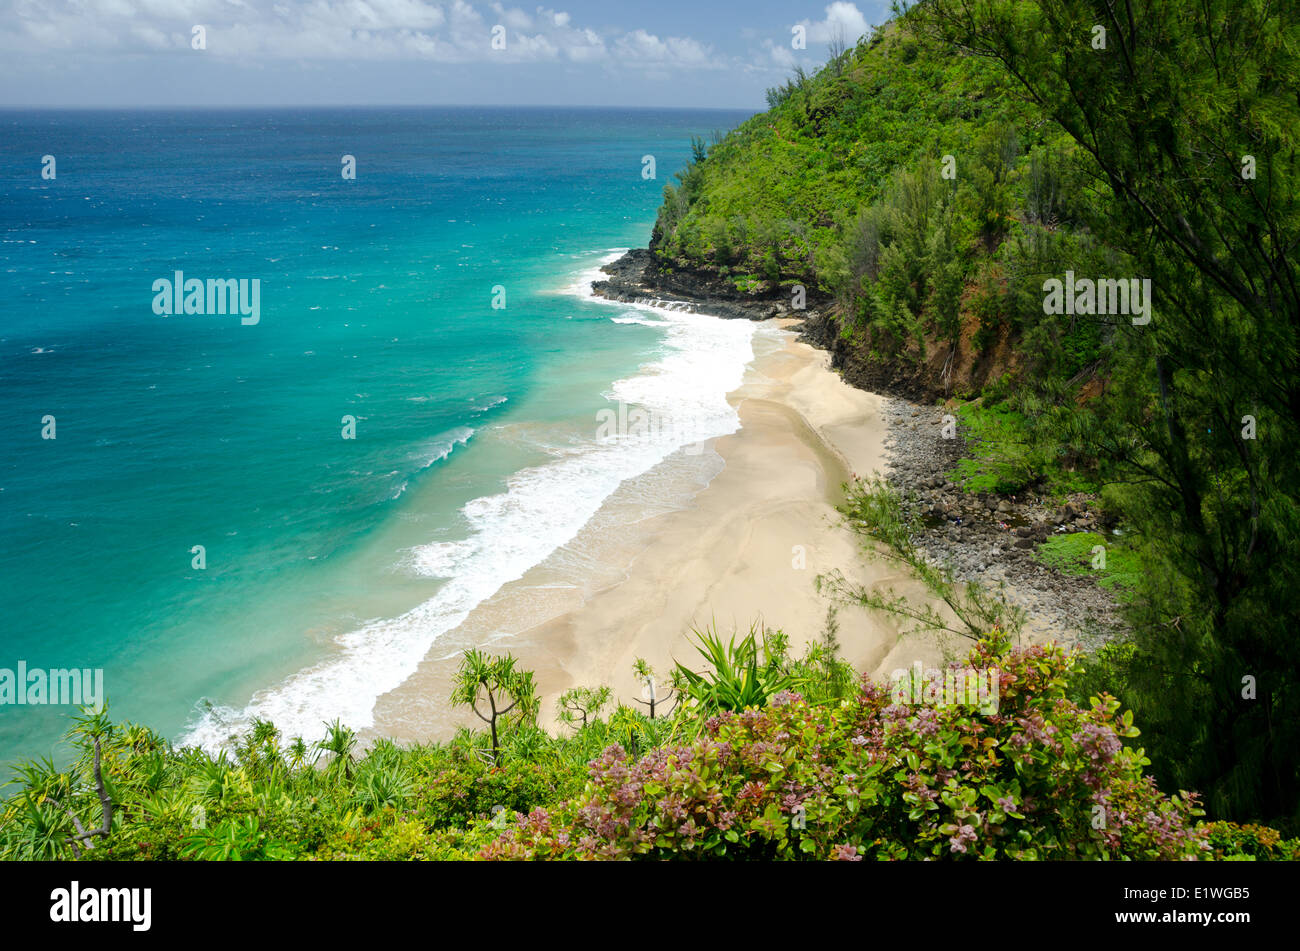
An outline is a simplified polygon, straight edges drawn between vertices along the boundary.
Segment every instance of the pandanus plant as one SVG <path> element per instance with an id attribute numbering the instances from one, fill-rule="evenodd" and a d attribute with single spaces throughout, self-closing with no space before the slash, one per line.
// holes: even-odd
<path id="1" fill-rule="evenodd" d="M 650 720 L 656 719 L 657 707 L 665 703 L 678 692 L 670 685 L 665 688 L 658 684 L 655 672 L 643 658 L 637 658 L 634 663 L 633 670 L 635 676 L 643 685 L 645 700 L 635 700 L 638 704 L 648 707 Z"/>
<path id="2" fill-rule="evenodd" d="M 801 685 L 799 679 L 788 673 L 782 661 L 782 637 L 773 637 L 769 644 L 769 637 L 754 624 L 747 635 L 737 643 L 734 635 L 725 643 L 712 625 L 703 632 L 693 628 L 696 649 L 708 662 L 711 669 L 699 673 L 677 662 L 675 673 L 686 694 L 706 712 L 715 713 L 726 711 L 737 712 L 766 705 L 774 695 Z"/>
<path id="3" fill-rule="evenodd" d="M 325 724 L 327 728 L 326 736 L 315 745 L 320 752 L 331 756 L 327 769 L 347 779 L 352 778 L 354 762 L 352 754 L 356 744 L 356 732 L 342 725 L 339 719 Z"/>
<path id="4" fill-rule="evenodd" d="M 557 700 L 557 720 L 577 730 L 584 728 L 599 716 L 602 709 L 609 703 L 612 696 L 612 689 L 606 686 L 596 688 L 576 687 L 563 693 Z"/>
<path id="5" fill-rule="evenodd" d="M 0 838 L 5 854 L 26 859 L 52 859 L 65 857 L 68 850 L 76 857 L 93 850 L 96 842 L 108 838 L 114 826 L 115 786 L 103 767 L 103 746 L 113 741 L 113 727 L 105 712 L 83 708 L 71 735 L 80 752 L 78 759 L 67 772 L 57 770 L 51 760 L 32 762 L 18 768 L 19 782 L 25 787 L 22 799 L 13 800 L 0 820 Z"/>
<path id="6" fill-rule="evenodd" d="M 492 745 L 492 762 L 497 763 L 500 757 L 500 743 L 499 728 L 502 723 L 512 723 L 517 726 L 532 722 L 538 713 L 539 703 L 532 672 L 517 669 L 513 655 L 495 656 L 470 648 L 464 652 L 451 697 L 453 703 L 469 706 L 479 718 L 489 725 Z"/>

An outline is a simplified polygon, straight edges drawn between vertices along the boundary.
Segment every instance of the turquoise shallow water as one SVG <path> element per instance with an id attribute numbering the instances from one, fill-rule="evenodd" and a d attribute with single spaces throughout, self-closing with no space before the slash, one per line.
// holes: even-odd
<path id="1" fill-rule="evenodd" d="M 687 161 L 690 136 L 737 125 L 742 112 L 414 109 L 406 111 L 0 112 L 0 398 L 0 668 L 102 668 L 112 715 L 147 722 L 171 737 L 210 744 L 251 714 L 268 714 L 295 733 L 336 715 L 362 727 L 375 696 L 394 685 L 440 628 L 565 539 L 602 497 L 686 439 L 718 434 L 732 423 L 720 398 L 748 353 L 748 329 L 655 318 L 564 292 L 615 249 L 645 244 L 664 182 Z M 236 316 L 155 315 L 152 284 L 179 269 L 188 277 L 259 279 L 261 322 L 245 327 Z M 55 753 L 69 708 L 0 706 L 0 760 Z M 620 398 L 689 420 L 659 442 L 597 440 L 595 413 Z M 357 156 L 356 181 L 341 178 L 341 155 Z M 658 179 L 641 179 L 642 155 L 655 154 Z M 44 154 L 56 156 L 57 179 L 39 177 Z M 343 416 L 357 417 L 357 439 L 341 438 Z M 40 438 L 45 415 L 56 417 L 57 439 Z M 206 548 L 206 569 L 192 568 L 192 546 Z M 506 309 L 491 308 L 494 285 L 505 287 Z"/>

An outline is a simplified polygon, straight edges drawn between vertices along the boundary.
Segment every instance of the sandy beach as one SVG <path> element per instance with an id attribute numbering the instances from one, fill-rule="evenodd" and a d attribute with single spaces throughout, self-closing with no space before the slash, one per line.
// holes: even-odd
<path id="1" fill-rule="evenodd" d="M 743 423 L 740 431 L 713 441 L 691 471 L 699 479 L 713 477 L 683 508 L 628 522 L 596 518 L 574 542 L 478 607 L 463 624 L 438 640 L 413 677 L 377 701 L 373 734 L 404 740 L 444 739 L 475 718 L 445 701 L 461 651 L 472 645 L 514 654 L 525 669 L 535 670 L 543 705 L 543 724 L 554 725 L 555 698 L 572 686 L 611 685 L 618 700 L 629 703 L 643 694 L 631 671 L 635 658 L 643 657 L 664 676 L 677 659 L 692 665 L 697 659 L 687 639 L 691 629 L 714 624 L 721 632 L 747 631 L 753 623 L 786 632 L 795 653 L 823 632 L 830 601 L 814 589 L 817 574 L 837 570 L 862 584 L 891 586 L 919 603 L 927 598 L 920 584 L 862 553 L 862 540 L 844 526 L 836 508 L 849 475 L 884 471 L 886 449 L 881 397 L 849 386 L 829 366 L 829 355 L 786 334 L 767 336 L 741 386 L 729 396 Z M 928 665 L 942 659 L 943 647 L 933 636 L 900 637 L 897 622 L 847 605 L 838 609 L 839 637 L 846 661 L 880 678 L 919 659 Z M 597 579 L 594 589 L 575 582 L 575 572 Z M 795 323 L 787 320 L 767 322 L 771 328 Z"/>

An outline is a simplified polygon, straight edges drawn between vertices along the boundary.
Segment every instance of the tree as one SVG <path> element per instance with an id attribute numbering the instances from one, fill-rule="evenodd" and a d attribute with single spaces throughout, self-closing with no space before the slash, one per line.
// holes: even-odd
<path id="1" fill-rule="evenodd" d="M 821 637 L 808 644 L 803 660 L 799 666 L 809 675 L 805 680 L 802 691 L 809 700 L 816 702 L 819 698 L 838 700 L 851 695 L 854 689 L 856 674 L 852 666 L 840 657 L 838 607 L 833 603 L 828 605 L 826 619 Z"/>
<path id="2" fill-rule="evenodd" d="M 499 724 L 514 710 L 517 714 L 516 723 L 535 716 L 539 705 L 533 672 L 517 670 L 515 658 L 508 653 L 504 656 L 493 656 L 475 649 L 465 650 L 457 673 L 451 699 L 453 703 L 470 707 L 479 718 L 490 726 L 493 762 L 499 761 L 500 752 Z M 486 706 L 486 714 L 480 707 L 480 703 Z"/>
<path id="3" fill-rule="evenodd" d="M 565 724 L 580 729 L 587 727 L 589 719 L 595 719 L 603 708 L 609 703 L 612 695 L 611 687 L 603 686 L 598 688 L 576 687 L 565 692 L 557 700 L 558 719 Z"/>
<path id="4" fill-rule="evenodd" d="M 331 754 L 333 758 L 330 762 L 328 768 L 339 773 L 346 779 L 352 777 L 353 765 L 353 758 L 352 754 L 356 744 L 356 732 L 342 725 L 336 718 L 333 722 L 327 724 L 327 736 L 316 743 L 316 747 L 320 752 Z"/>
<path id="5" fill-rule="evenodd" d="M 955 635 L 978 641 L 996 630 L 1017 641 L 1027 619 L 1024 610 L 1007 599 L 1003 583 L 996 591 L 987 591 L 975 581 L 960 581 L 950 566 L 936 563 L 914 541 L 920 530 L 918 519 L 904 510 L 901 492 L 876 475 L 865 481 L 856 481 L 850 486 L 844 510 L 849 527 L 872 543 L 863 547 L 866 554 L 903 569 L 925 585 L 930 595 L 947 605 L 951 618 L 929 604 L 915 605 L 889 585 L 868 586 L 849 580 L 838 569 L 815 578 L 815 588 L 842 603 L 854 604 L 914 623 L 905 633 L 934 632 L 943 635 Z"/>
<path id="6" fill-rule="evenodd" d="M 705 140 L 701 137 L 697 136 L 691 136 L 692 162 L 695 164 L 701 164 L 707 159 L 707 148 Z"/>
<path id="7" fill-rule="evenodd" d="M 75 828 L 76 834 L 67 837 L 65 841 L 77 858 L 81 857 L 80 845 L 88 851 L 93 850 L 95 838 L 107 838 L 111 831 L 114 812 L 114 802 L 103 777 L 101 740 L 112 735 L 112 724 L 105 709 L 97 713 L 86 713 L 77 719 L 74 735 L 83 738 L 82 746 L 84 754 L 85 747 L 84 740 L 88 739 L 93 749 L 93 762 L 91 772 L 94 788 L 100 809 L 100 826 L 88 829 L 83 824 L 74 809 L 51 797 L 51 802 L 65 813 Z"/>
<path id="8" fill-rule="evenodd" d="M 656 706 L 665 702 L 676 692 L 670 687 L 666 688 L 666 692 L 661 696 L 659 692 L 661 688 L 657 680 L 655 672 L 643 658 L 636 658 L 633 667 L 634 676 L 644 685 L 645 696 L 649 699 L 634 701 L 649 708 L 649 716 L 652 720 L 656 717 Z"/>
<path id="9" fill-rule="evenodd" d="M 1191 7 L 1173 0 L 1037 0 L 933 0 L 914 9 L 911 25 L 947 44 L 999 62 L 1029 98 L 1090 158 L 1097 194 L 1089 224 L 1105 243 L 1128 254 L 1152 284 L 1156 305 L 1149 323 L 1134 326 L 1127 318 L 1104 318 L 1113 337 L 1106 397 L 1080 412 L 1064 405 L 1050 422 L 1069 444 L 1107 460 L 1111 494 L 1149 545 L 1156 568 L 1148 573 L 1127 700 L 1144 720 L 1161 781 L 1205 790 L 1211 811 L 1229 818 L 1266 817 L 1294 830 L 1300 824 L 1300 644 L 1295 637 L 1294 591 L 1300 579 L 1300 257 L 1300 105 L 1293 80 L 1300 68 L 1300 20 L 1293 5 L 1253 0 L 1206 0 Z"/>
<path id="10" fill-rule="evenodd" d="M 297 770 L 314 762 L 314 758 L 309 760 L 311 749 L 302 737 L 295 737 L 287 747 L 286 752 L 290 768 Z"/>
<path id="11" fill-rule="evenodd" d="M 847 31 L 842 24 L 837 24 L 828 43 L 829 58 L 827 66 L 836 76 L 842 75 L 846 65 L 846 53 L 849 48 Z"/>

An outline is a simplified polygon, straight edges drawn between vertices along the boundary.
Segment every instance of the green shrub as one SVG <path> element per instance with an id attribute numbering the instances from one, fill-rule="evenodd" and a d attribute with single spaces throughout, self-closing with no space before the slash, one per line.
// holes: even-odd
<path id="1" fill-rule="evenodd" d="M 1295 861 L 1300 858 L 1300 839 L 1283 840 L 1278 830 L 1254 824 L 1241 825 L 1231 822 L 1214 822 L 1203 824 L 1208 843 L 1217 860 L 1274 860 Z"/>
<path id="2" fill-rule="evenodd" d="M 864 678 L 860 693 L 836 707 L 812 706 L 797 695 L 783 694 L 765 709 L 719 714 L 708 721 L 705 735 L 689 746 L 658 749 L 636 760 L 614 745 L 591 765 L 591 779 L 583 795 L 558 810 L 536 809 L 522 816 L 482 853 L 488 858 L 969 859 L 1167 859 L 1209 857 L 1205 833 L 1194 828 L 1195 795 L 1163 796 L 1143 770 L 1148 763 L 1141 750 L 1125 744 L 1139 732 L 1110 696 L 1083 707 L 1065 697 L 1073 657 L 1057 646 L 1036 647 L 999 654 L 986 641 L 970 652 L 969 665 L 997 676 L 1001 707 L 991 716 L 963 706 L 908 706 L 895 702 L 888 690 Z"/>
<path id="3" fill-rule="evenodd" d="M 462 826 L 473 820 L 491 818 L 494 809 L 503 808 L 512 811 L 527 811 L 536 806 L 558 803 L 582 788 L 584 772 L 582 764 L 552 763 L 546 767 L 520 759 L 511 759 L 498 766 L 490 766 L 480 763 L 466 763 L 450 765 L 426 778 L 416 791 L 413 800 L 413 811 L 431 828 Z"/>

